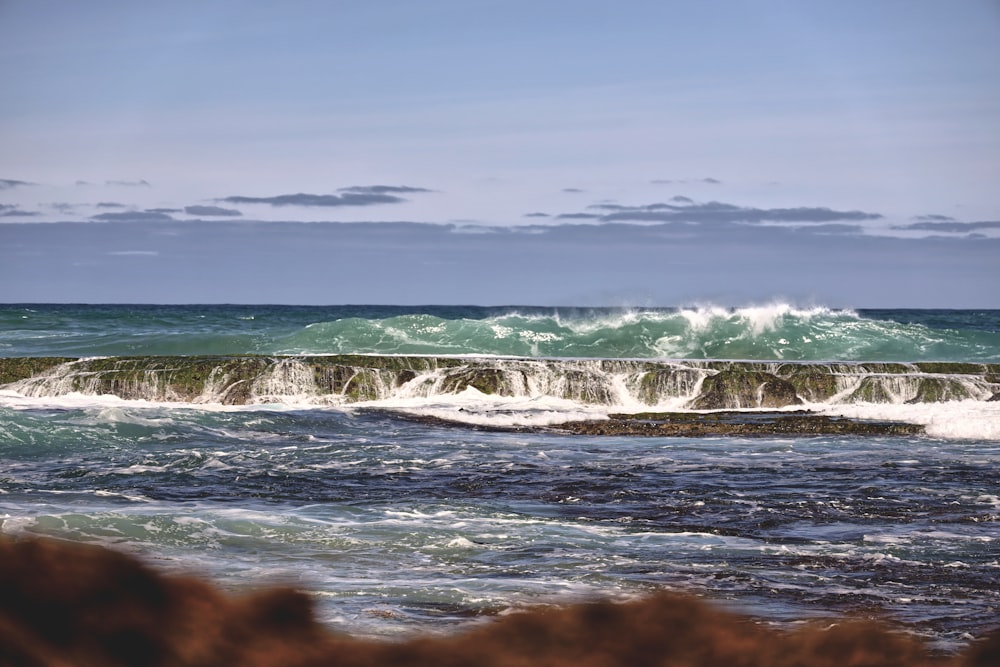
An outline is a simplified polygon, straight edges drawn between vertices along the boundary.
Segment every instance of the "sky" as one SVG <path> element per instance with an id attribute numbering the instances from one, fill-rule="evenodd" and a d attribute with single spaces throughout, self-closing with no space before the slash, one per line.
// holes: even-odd
<path id="1" fill-rule="evenodd" d="M 308 2 L 0 0 L 0 302 L 516 304 L 611 306 L 749 305 L 780 301 L 812 306 L 1000 308 L 1000 3 L 995 0 L 650 1 L 390 0 Z"/>

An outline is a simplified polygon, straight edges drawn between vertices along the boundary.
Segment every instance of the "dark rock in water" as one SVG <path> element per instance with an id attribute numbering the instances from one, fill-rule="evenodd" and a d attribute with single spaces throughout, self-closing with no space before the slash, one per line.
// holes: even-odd
<path id="1" fill-rule="evenodd" d="M 811 436 L 815 435 L 898 436 L 922 435 L 925 431 L 923 426 L 904 422 L 866 420 L 820 415 L 807 411 L 771 412 L 720 411 L 716 412 L 690 412 L 611 414 L 607 420 L 572 421 L 548 426 L 511 426 L 476 424 L 434 416 L 395 413 L 393 417 L 436 426 L 483 431 L 529 433 L 562 433 L 578 435 L 667 437 L 732 436 L 750 437 L 761 436 Z"/>
<path id="2" fill-rule="evenodd" d="M 920 639 L 876 621 L 855 619 L 809 623 L 785 633 L 690 596 L 662 593 L 627 603 L 593 602 L 510 614 L 453 634 L 384 641 L 361 640 L 331 633 L 314 619 L 310 597 L 287 588 L 230 597 L 200 579 L 162 575 L 132 558 L 103 548 L 54 541 L 1 539 L 0 544 L 0 665 L 50 667 L 80 665 L 111 667 L 230 667 L 291 667 L 408 665 L 412 667 L 518 667 L 528 665 L 546 667 L 704 667 L 724 665 L 747 667 L 890 667 L 989 667 L 1000 657 L 1000 630 L 955 658 L 933 654 Z"/>
<path id="3" fill-rule="evenodd" d="M 801 399 L 797 396 L 795 388 L 790 382 L 771 374 L 758 371 L 726 370 L 705 378 L 701 393 L 691 404 L 691 409 L 706 410 L 752 408 L 775 408 L 802 404 Z"/>
<path id="4" fill-rule="evenodd" d="M 916 435 L 925 433 L 921 425 L 897 422 L 862 420 L 819 415 L 806 411 L 766 413 L 757 412 L 663 413 L 614 414 L 607 420 L 582 421 L 560 424 L 556 429 L 575 434 L 595 435 L 670 436 L 686 437 L 730 435 L 741 436 L 761 436 L 778 435 L 803 436 L 828 434 L 835 435 Z"/>
<path id="5" fill-rule="evenodd" d="M 999 392 L 997 393 L 996 393 L 988 399 L 988 401 L 993 402 L 1000 401 L 1000 392 Z"/>

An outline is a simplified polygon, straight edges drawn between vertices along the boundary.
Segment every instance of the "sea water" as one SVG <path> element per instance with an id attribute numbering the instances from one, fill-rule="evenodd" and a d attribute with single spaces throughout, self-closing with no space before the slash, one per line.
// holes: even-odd
<path id="1" fill-rule="evenodd" d="M 527 606 L 602 598 L 626 599 L 665 589 L 693 592 L 772 624 L 792 625 L 808 618 L 852 613 L 889 618 L 947 650 L 956 650 L 1000 623 L 1000 403 L 986 399 L 922 404 L 853 402 L 808 407 L 834 414 L 925 423 L 929 435 L 904 437 L 639 438 L 486 430 L 544 413 L 546 423 L 608 412 L 609 407 L 547 396 L 494 397 L 468 392 L 325 406 L 293 399 L 244 405 L 170 403 L 75 393 L 31 396 L 0 386 L 0 533 L 50 536 L 107 545 L 139 555 L 164 570 L 205 574 L 232 591 L 252 584 L 287 583 L 314 592 L 322 619 L 335 629 L 371 637 L 449 631 Z M 1000 311 L 848 311 L 778 305 L 743 309 L 697 308 L 656 310 L 444 307 L 130 306 L 0 306 L 0 357 L 90 356 L 360 354 L 599 359 L 747 359 L 795 361 L 1000 362 Z M 422 420 L 426 415 L 457 417 L 449 424 Z"/>

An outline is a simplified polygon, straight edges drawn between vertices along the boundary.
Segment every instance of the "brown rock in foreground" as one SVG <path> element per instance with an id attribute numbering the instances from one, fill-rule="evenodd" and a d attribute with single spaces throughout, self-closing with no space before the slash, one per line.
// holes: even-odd
<path id="1" fill-rule="evenodd" d="M 919 666 L 981 667 L 1000 664 L 1000 632 L 954 659 L 933 656 L 919 640 L 870 621 L 849 621 L 813 626 L 782 634 L 689 597 L 667 594 L 628 604 L 594 603 L 514 614 L 460 634 L 399 642 L 361 641 L 331 634 L 314 619 L 308 596 L 282 588 L 234 598 L 197 579 L 161 575 L 130 557 L 100 548 L 52 541 L 4 539 L 0 541 L 0 665 L 203 666 L 239 665 L 258 666 L 382 665 L 507 667 L 522 666 L 679 666 L 738 665 L 742 667 L 786 666 L 839 667 Z"/>

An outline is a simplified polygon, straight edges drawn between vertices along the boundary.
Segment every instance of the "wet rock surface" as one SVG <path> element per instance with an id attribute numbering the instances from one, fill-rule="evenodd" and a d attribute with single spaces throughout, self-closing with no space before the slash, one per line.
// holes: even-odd
<path id="1" fill-rule="evenodd" d="M 781 363 L 746 361 L 505 358 L 341 355 L 251 356 L 177 356 L 70 358 L 0 358 L 0 386 L 31 396 L 57 396 L 75 392 L 91 395 L 111 394 L 120 398 L 239 405 L 280 401 L 287 397 L 310 397 L 336 403 L 353 403 L 397 397 L 454 396 L 470 390 L 486 396 L 534 398 L 540 396 L 605 406 L 643 404 L 652 407 L 669 402 L 693 410 L 778 409 L 813 403 L 933 403 L 964 400 L 986 401 L 1000 393 L 1000 364 L 829 362 Z"/>
<path id="2" fill-rule="evenodd" d="M 739 436 L 796 435 L 920 435 L 925 431 L 921 425 L 887 421 L 861 420 L 821 415 L 807 411 L 783 412 L 742 412 L 728 411 L 703 413 L 667 413 L 613 414 L 606 420 L 580 421 L 561 424 L 556 429 L 570 433 L 588 435 L 670 436 L 681 437 L 730 435 Z"/>
<path id="3" fill-rule="evenodd" d="M 611 414 L 608 419 L 571 421 L 545 426 L 511 426 L 471 423 L 434 416 L 394 413 L 396 417 L 421 423 L 480 431 L 531 433 L 563 433 L 576 435 L 672 437 L 723 436 L 768 436 L 779 435 L 798 436 L 821 435 L 893 436 L 922 435 L 925 431 L 923 426 L 904 422 L 865 420 L 823 415 L 804 410 L 789 412 L 727 411 L 709 412 L 658 412 L 627 414 Z"/>

